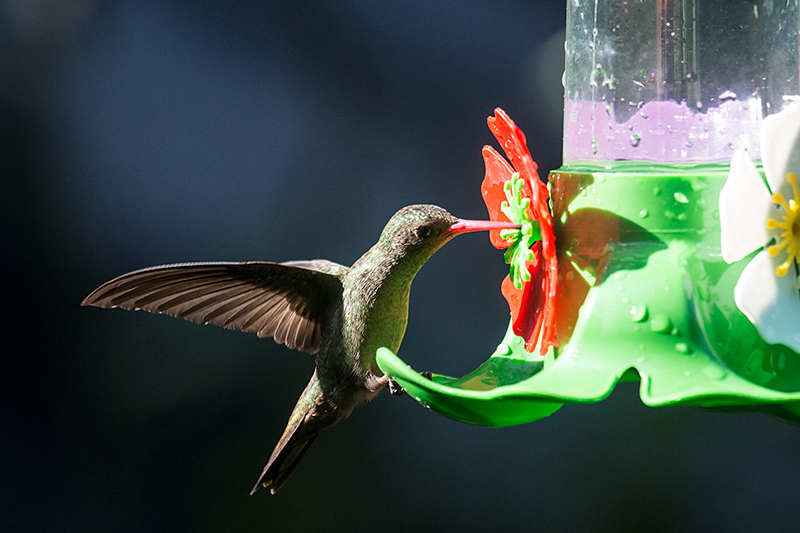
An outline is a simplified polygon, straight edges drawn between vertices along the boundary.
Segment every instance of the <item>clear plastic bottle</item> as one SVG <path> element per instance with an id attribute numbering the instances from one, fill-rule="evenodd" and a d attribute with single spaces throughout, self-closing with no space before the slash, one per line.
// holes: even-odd
<path id="1" fill-rule="evenodd" d="M 568 0 L 566 41 L 564 162 L 631 160 L 643 160 L 663 163 L 728 161 L 736 148 L 746 147 L 754 159 L 759 158 L 758 129 L 763 118 L 786 107 L 787 99 L 799 94 L 798 31 L 800 27 L 800 7 L 797 0 L 770 1 L 740 0 Z"/>

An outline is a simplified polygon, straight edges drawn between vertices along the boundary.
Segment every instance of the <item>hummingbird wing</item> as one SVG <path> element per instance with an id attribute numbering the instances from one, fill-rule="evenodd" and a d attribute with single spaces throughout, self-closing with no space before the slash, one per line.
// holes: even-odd
<path id="1" fill-rule="evenodd" d="M 342 294 L 340 276 L 347 271 L 347 267 L 322 260 L 289 263 L 254 262 L 238 263 L 193 263 L 159 266 L 131 272 L 107 282 L 91 293 L 81 304 L 107 308 L 117 307 L 130 310 L 143 310 L 171 315 L 202 324 L 212 324 L 248 332 L 256 332 L 259 337 L 273 337 L 276 342 L 313 354 L 319 350 L 323 326 L 334 301 Z"/>

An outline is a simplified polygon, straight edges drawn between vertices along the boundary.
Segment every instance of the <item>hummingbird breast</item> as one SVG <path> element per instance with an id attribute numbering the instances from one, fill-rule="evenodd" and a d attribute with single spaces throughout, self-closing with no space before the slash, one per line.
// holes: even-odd
<path id="1" fill-rule="evenodd" d="M 410 288 L 416 274 L 432 252 L 430 249 L 410 255 L 405 249 L 380 242 L 361 257 L 342 277 L 342 301 L 324 337 L 317 364 L 322 381 L 335 380 L 339 383 L 350 383 L 354 388 L 367 390 L 370 394 L 376 394 L 387 382 L 376 362 L 376 353 L 379 348 L 386 347 L 394 352 L 398 351 L 406 329 Z"/>
<path id="2" fill-rule="evenodd" d="M 375 361 L 377 349 L 384 346 L 395 352 L 399 349 L 407 326 L 410 282 L 398 287 L 391 283 L 384 283 L 377 287 L 349 291 L 345 290 L 345 299 L 344 328 L 351 343 L 350 347 L 357 356 L 357 365 L 361 371 L 368 371 L 377 377 L 383 375 Z"/>

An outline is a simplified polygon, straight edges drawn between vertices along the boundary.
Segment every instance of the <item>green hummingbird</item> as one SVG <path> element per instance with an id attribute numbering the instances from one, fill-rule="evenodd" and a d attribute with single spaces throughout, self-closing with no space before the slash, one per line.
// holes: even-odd
<path id="1" fill-rule="evenodd" d="M 402 390 L 385 375 L 376 364 L 376 350 L 383 346 L 397 353 L 407 325 L 409 296 L 412 280 L 423 265 L 441 246 L 459 234 L 482 230 L 520 228 L 510 223 L 462 220 L 434 205 L 412 205 L 399 210 L 385 226 L 377 243 L 349 268 L 326 260 L 284 262 L 226 262 L 178 264 L 152 267 L 125 274 L 100 286 L 83 301 L 82 305 L 163 313 L 203 324 L 212 324 L 273 338 L 278 343 L 316 355 L 315 371 L 292 412 L 287 425 L 251 494 L 263 486 L 276 494 L 321 430 L 347 418 L 354 408 L 369 401 L 388 385 L 392 394 L 402 394 Z"/>

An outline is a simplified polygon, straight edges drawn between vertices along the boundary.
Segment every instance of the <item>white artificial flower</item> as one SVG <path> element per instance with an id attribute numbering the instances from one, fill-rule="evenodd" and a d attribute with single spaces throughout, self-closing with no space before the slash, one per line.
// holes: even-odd
<path id="1" fill-rule="evenodd" d="M 800 102 L 793 102 L 785 110 L 764 119 L 760 133 L 762 164 L 766 178 L 766 184 L 745 149 L 736 150 L 731 162 L 729 176 L 720 193 L 719 204 L 722 257 L 728 263 L 739 261 L 757 250 L 761 250 L 744 269 L 734 290 L 734 299 L 738 307 L 756 327 L 764 340 L 772 344 L 783 344 L 800 353 L 800 283 L 798 279 L 798 262 L 800 254 L 800 195 L 798 191 L 797 176 L 800 172 Z"/>

